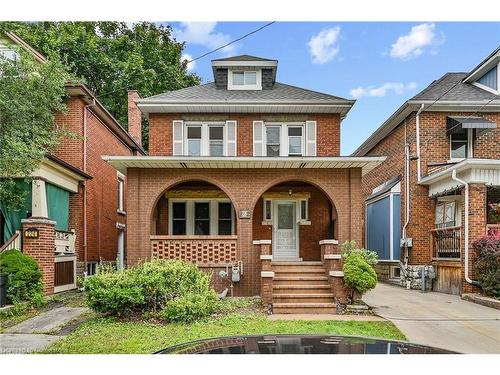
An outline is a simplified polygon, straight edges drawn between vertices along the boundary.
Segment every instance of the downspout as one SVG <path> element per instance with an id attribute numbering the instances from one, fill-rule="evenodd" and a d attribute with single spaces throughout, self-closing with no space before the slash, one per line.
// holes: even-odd
<path id="1" fill-rule="evenodd" d="M 464 202 L 465 208 L 464 217 L 465 215 L 464 224 L 465 240 L 464 255 L 464 260 L 465 264 L 464 269 L 464 278 L 468 283 L 476 286 L 480 286 L 480 283 L 474 280 L 470 279 L 469 274 L 469 184 L 462 180 L 456 177 L 456 170 L 452 170 L 452 179 L 463 185 L 464 185 L 465 203 Z"/>
<path id="2" fill-rule="evenodd" d="M 424 108 L 424 104 L 421 104 L 421 106 L 417 112 L 416 115 L 416 137 L 417 157 L 417 181 L 420 182 L 421 178 L 421 169 L 420 148 L 420 114 L 423 110 Z"/>
<path id="3" fill-rule="evenodd" d="M 405 129 L 404 127 L 405 135 L 405 222 L 402 231 L 402 238 L 405 240 L 404 245 L 405 251 L 403 269 L 405 273 L 408 265 L 408 251 L 407 234 L 406 230 L 409 223 L 410 217 L 410 203 L 409 205 L 410 197 L 410 152 L 410 148 L 409 144 L 407 140 L 407 122 L 405 118 Z"/>
<path id="4" fill-rule="evenodd" d="M 86 181 L 83 181 L 84 186 L 83 197 L 83 239 L 84 261 L 84 275 L 87 271 L 87 262 L 88 264 L 87 255 L 87 249 L 88 245 L 87 240 L 87 188 Z M 95 97 L 92 104 L 85 105 L 83 109 L 83 159 L 83 171 L 87 174 L 87 111 L 90 107 L 95 105 Z"/>

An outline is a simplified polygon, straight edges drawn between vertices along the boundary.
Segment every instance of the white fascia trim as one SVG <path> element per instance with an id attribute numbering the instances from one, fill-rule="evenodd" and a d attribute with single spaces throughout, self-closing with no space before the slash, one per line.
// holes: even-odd
<path id="1" fill-rule="evenodd" d="M 273 61 L 212 61 L 212 66 L 215 67 L 276 67 L 279 61 L 275 60 L 271 60 Z"/>
<path id="2" fill-rule="evenodd" d="M 334 239 L 327 239 L 319 241 L 319 245 L 324 245 L 329 244 L 338 245 L 338 240 Z"/>
<path id="3" fill-rule="evenodd" d="M 478 168 L 485 168 L 500 169 L 500 159 L 464 159 L 464 160 L 446 169 L 437 172 L 423 178 L 421 180 L 418 184 L 425 185 L 429 185 L 442 179 L 450 177 L 450 173 L 454 170 L 458 172 L 474 167 Z"/>
<path id="4" fill-rule="evenodd" d="M 325 254 L 324 257 L 325 260 L 337 260 L 342 258 L 342 255 L 340 254 Z"/>
<path id="5" fill-rule="evenodd" d="M 344 277 L 344 275 L 343 271 L 329 271 L 329 276 L 336 277 Z"/>
<path id="6" fill-rule="evenodd" d="M 266 278 L 274 278 L 275 274 L 273 271 L 261 271 L 261 277 Z"/>

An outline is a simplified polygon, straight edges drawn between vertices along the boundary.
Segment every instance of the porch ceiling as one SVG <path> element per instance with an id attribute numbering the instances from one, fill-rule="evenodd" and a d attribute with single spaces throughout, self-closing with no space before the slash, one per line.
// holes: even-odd
<path id="1" fill-rule="evenodd" d="M 126 173 L 127 168 L 165 168 L 208 169 L 251 168 L 256 169 L 265 168 L 304 169 L 302 168 L 317 169 L 352 168 L 362 168 L 362 174 L 365 174 L 383 162 L 386 157 L 345 157 L 341 156 L 337 157 L 189 157 L 167 156 L 103 156 L 102 158 L 122 173 Z"/>

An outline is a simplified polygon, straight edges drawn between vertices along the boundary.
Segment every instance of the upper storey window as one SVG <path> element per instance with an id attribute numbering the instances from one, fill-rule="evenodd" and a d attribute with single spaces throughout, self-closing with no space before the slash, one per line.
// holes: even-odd
<path id="1" fill-rule="evenodd" d="M 230 70 L 228 74 L 228 90 L 261 90 L 262 88 L 261 75 L 261 70 Z"/>
<path id="2" fill-rule="evenodd" d="M 468 129 L 467 131 L 450 135 L 450 158 L 453 160 L 458 160 L 466 158 L 470 158 L 473 157 L 472 153 L 473 131 L 472 129 Z"/>
<path id="3" fill-rule="evenodd" d="M 254 148 L 253 152 L 254 156 L 281 157 L 292 156 L 290 157 L 312 156 L 316 156 L 316 121 L 307 121 L 304 123 L 266 123 L 263 121 L 253 121 L 253 138 Z"/>

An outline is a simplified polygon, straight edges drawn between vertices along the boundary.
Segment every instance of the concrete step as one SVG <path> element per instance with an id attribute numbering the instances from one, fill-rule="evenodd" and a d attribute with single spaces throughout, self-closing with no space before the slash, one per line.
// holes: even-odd
<path id="1" fill-rule="evenodd" d="M 320 284 L 319 282 L 315 282 L 312 284 L 284 285 L 273 285 L 273 293 L 295 293 L 299 294 L 304 293 L 313 293 L 315 294 L 320 293 L 327 293 L 331 291 L 331 286 L 327 283 Z"/>
<path id="2" fill-rule="evenodd" d="M 272 261 L 272 265 L 283 266 L 292 266 L 294 265 L 301 266 L 305 265 L 308 266 L 323 265 L 322 261 Z"/>
<path id="3" fill-rule="evenodd" d="M 278 269 L 272 268 L 276 275 L 277 274 L 281 275 L 282 274 L 325 274 L 325 271 L 326 272 L 324 268 L 318 268 L 314 269 L 308 268 L 288 269 Z"/>
<path id="4" fill-rule="evenodd" d="M 281 285 L 289 283 L 291 285 L 303 285 L 306 281 L 308 285 L 309 282 L 320 281 L 328 282 L 327 276 L 323 274 L 324 275 L 301 275 L 287 276 L 289 275 L 284 276 L 279 274 L 274 276 L 274 281 L 277 285 Z M 296 284 L 301 281 L 303 283 Z"/>
<path id="5" fill-rule="evenodd" d="M 324 270 L 324 266 L 322 262 L 302 262 L 298 263 L 294 262 L 282 262 L 276 263 L 278 262 L 272 262 L 272 267 L 275 272 L 277 271 L 294 270 L 311 269 L 315 269 Z"/>
<path id="6" fill-rule="evenodd" d="M 273 313 L 278 314 L 336 314 L 336 307 L 334 303 L 273 303 Z"/>
<path id="7" fill-rule="evenodd" d="M 273 294 L 273 301 L 277 303 L 333 303 L 333 293 L 300 293 L 302 294 L 294 293 L 281 293 L 277 294 Z"/>

